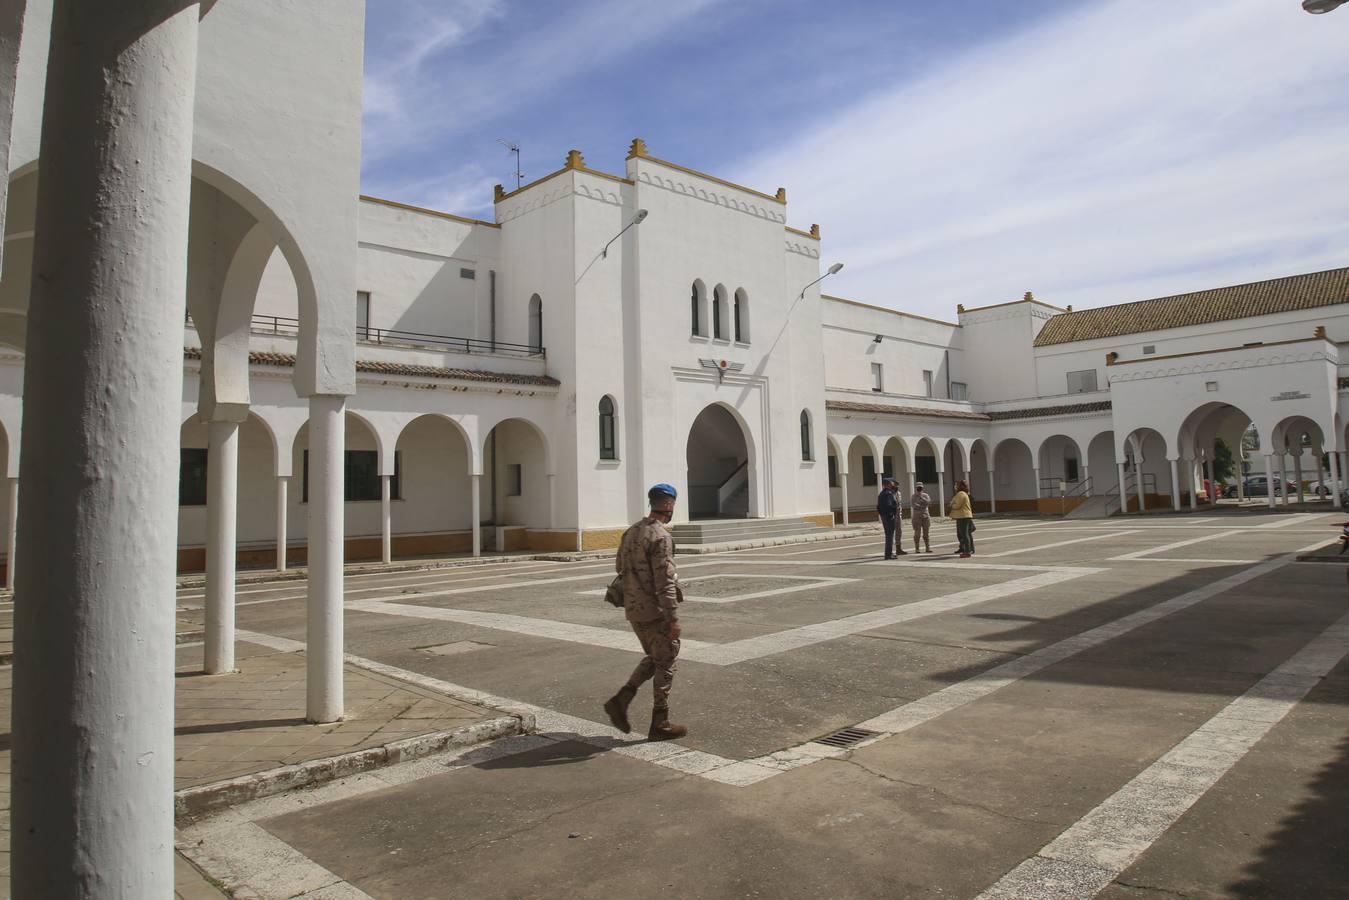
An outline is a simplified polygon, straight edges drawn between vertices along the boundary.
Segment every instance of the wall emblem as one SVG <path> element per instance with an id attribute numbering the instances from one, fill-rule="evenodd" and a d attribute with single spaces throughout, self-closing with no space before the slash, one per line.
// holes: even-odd
<path id="1" fill-rule="evenodd" d="M 1304 399 L 1311 399 L 1311 394 L 1297 391 L 1286 391 L 1269 398 L 1273 401 L 1280 401 Z"/>
<path id="2" fill-rule="evenodd" d="M 711 369 L 717 372 L 719 385 L 724 381 L 725 374 L 730 373 L 737 373 L 744 369 L 744 363 L 730 362 L 724 359 L 720 360 L 708 359 L 703 358 L 699 360 L 702 367 L 707 369 Z"/>

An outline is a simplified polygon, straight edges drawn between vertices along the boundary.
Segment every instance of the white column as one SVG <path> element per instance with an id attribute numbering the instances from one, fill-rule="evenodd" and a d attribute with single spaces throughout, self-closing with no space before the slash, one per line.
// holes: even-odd
<path id="1" fill-rule="evenodd" d="M 1279 483 L 1279 492 L 1278 496 L 1279 504 L 1287 507 L 1289 500 L 1288 492 L 1286 488 L 1287 477 L 1286 476 L 1287 462 L 1286 453 L 1281 452 L 1277 454 L 1278 459 L 1276 469 L 1276 473 Z"/>
<path id="2" fill-rule="evenodd" d="M 1330 487 L 1324 462 L 1323 452 L 1316 454 L 1317 466 L 1317 480 L 1323 489 Z"/>
<path id="3" fill-rule="evenodd" d="M 1124 462 L 1117 462 L 1117 471 L 1118 483 L 1117 487 L 1121 506 L 1121 514 L 1127 514 L 1127 504 L 1128 500 L 1125 476 Z"/>
<path id="4" fill-rule="evenodd" d="M 1033 467 L 1033 481 L 1035 489 L 1035 496 L 1037 500 L 1041 497 L 1042 489 L 1041 491 L 1040 468 L 1038 467 Z"/>
<path id="5" fill-rule="evenodd" d="M 1081 475 L 1084 486 L 1084 495 L 1089 498 L 1093 495 L 1092 484 L 1088 467 L 1084 465 L 1085 466 L 1081 466 Z"/>
<path id="6" fill-rule="evenodd" d="M 1294 468 L 1297 497 L 1297 503 L 1300 505 L 1305 503 L 1305 499 L 1302 474 L 1301 459 L 1301 447 L 1294 451 Z"/>
<path id="7" fill-rule="evenodd" d="M 939 517 L 945 517 L 944 495 L 945 491 L 944 482 L 944 472 L 939 469 L 937 473 L 938 485 Z"/>
<path id="8" fill-rule="evenodd" d="M 15 584 L 18 508 L 18 491 L 19 479 L 10 477 L 8 487 L 7 545 L 6 588 L 12 591 Z"/>
<path id="9" fill-rule="evenodd" d="M 1146 512 L 1146 499 L 1144 479 L 1144 474 L 1141 465 L 1141 461 L 1135 456 L 1136 491 L 1139 503 L 1139 513 Z"/>
<path id="10" fill-rule="evenodd" d="M 1240 446 L 1240 440 L 1238 444 L 1236 463 L 1237 465 L 1237 498 L 1240 503 L 1246 499 L 1244 482 L 1246 478 L 1246 459 L 1244 450 Z"/>
<path id="11" fill-rule="evenodd" d="M 15 897 L 172 897 L 174 890 L 174 650 L 180 417 L 198 5 L 164 0 L 100 4 L 54 0 L 40 154 L 44 174 L 38 189 L 23 397 L 27 416 L 21 440 L 17 595 L 13 681 L 12 890 Z"/>
<path id="12" fill-rule="evenodd" d="M 208 423 L 207 490 L 207 531 L 205 593 L 204 667 L 207 674 L 220 674 L 234 671 L 234 644 L 238 460 L 239 422 L 213 421 Z"/>
<path id="13" fill-rule="evenodd" d="M 343 632 L 344 494 L 344 396 L 316 395 L 310 398 L 309 504 L 308 519 L 307 700 L 307 719 L 316 723 L 339 721 L 343 714 Z"/>
<path id="14" fill-rule="evenodd" d="M 480 558 L 482 550 L 481 544 L 480 507 L 481 500 L 480 496 L 481 476 L 475 473 L 471 477 L 471 525 L 472 555 Z"/>
<path id="15" fill-rule="evenodd" d="M 1340 496 L 1342 481 L 1342 471 L 1339 462 L 1339 455 L 1337 451 L 1332 451 L 1329 455 L 1330 471 L 1331 483 L 1333 492 L 1331 498 L 1332 508 L 1339 508 Z"/>
<path id="16" fill-rule="evenodd" d="M 990 469 L 988 473 L 990 508 L 990 513 L 996 513 L 995 481 L 994 470 Z"/>
<path id="17" fill-rule="evenodd" d="M 841 495 L 841 504 L 842 510 L 841 521 L 843 525 L 849 525 L 848 494 L 848 472 L 838 472 Z"/>
<path id="18" fill-rule="evenodd" d="M 1198 490 L 1197 486 L 1203 473 L 1199 471 L 1199 464 L 1197 459 L 1188 459 L 1189 485 L 1189 500 L 1188 505 L 1191 511 L 1197 510 L 1197 496 Z"/>
<path id="19" fill-rule="evenodd" d="M 382 531 L 382 562 L 387 565 L 392 562 L 392 547 L 391 543 L 392 527 L 391 502 L 391 475 L 381 475 L 381 509 Z"/>
<path id="20" fill-rule="evenodd" d="M 1178 458 L 1172 458 L 1170 461 L 1171 479 L 1171 487 L 1172 509 L 1176 511 L 1180 510 L 1180 467 Z"/>
<path id="21" fill-rule="evenodd" d="M 276 530 L 276 569 L 283 572 L 287 570 L 288 502 L 288 477 L 280 476 L 276 479 L 277 485 Z"/>
<path id="22" fill-rule="evenodd" d="M 1271 509 L 1275 508 L 1275 485 L 1273 469 L 1273 454 L 1265 454 L 1265 463 L 1266 481 L 1268 497 L 1268 505 Z"/>

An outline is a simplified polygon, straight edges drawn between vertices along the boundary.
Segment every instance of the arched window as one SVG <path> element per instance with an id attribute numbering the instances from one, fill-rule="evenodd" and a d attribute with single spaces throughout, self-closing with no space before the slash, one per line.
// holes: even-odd
<path id="1" fill-rule="evenodd" d="M 801 439 L 801 453 L 803 461 L 813 461 L 812 437 L 810 417 L 807 410 L 802 410 L 800 417 Z"/>
<path id="2" fill-rule="evenodd" d="M 701 336 L 701 331 L 700 312 L 701 300 L 699 286 L 696 281 L 692 286 L 691 299 L 691 334 L 694 336 Z"/>
<path id="3" fill-rule="evenodd" d="M 528 328 L 528 346 L 537 351 L 541 350 L 543 345 L 543 319 L 542 302 L 539 294 L 535 294 L 530 297 L 528 312 L 529 319 Z"/>
<path id="4" fill-rule="evenodd" d="M 736 289 L 733 312 L 733 337 L 736 342 L 749 343 L 749 314 L 747 294 L 743 289 Z"/>
<path id="5" fill-rule="evenodd" d="M 723 320 L 726 305 L 725 288 L 718 284 L 714 289 L 712 303 L 712 339 L 722 339 L 724 333 Z"/>
<path id="6" fill-rule="evenodd" d="M 607 395 L 599 401 L 599 459 L 604 460 L 617 460 L 617 455 L 615 411 L 615 404 L 611 397 Z"/>

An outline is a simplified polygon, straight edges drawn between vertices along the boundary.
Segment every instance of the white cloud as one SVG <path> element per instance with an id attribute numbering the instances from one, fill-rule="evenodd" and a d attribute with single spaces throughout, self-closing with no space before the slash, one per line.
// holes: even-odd
<path id="1" fill-rule="evenodd" d="M 920 81 L 881 90 L 815 127 L 767 158 L 748 161 L 735 174 L 747 183 L 788 184 L 794 224 L 822 223 L 827 258 L 848 265 L 830 291 L 946 319 L 957 304 L 978 305 L 1016 299 L 1028 288 L 1051 303 L 1091 306 L 1349 263 L 1349 124 L 1343 115 L 1349 96 L 1349 14 L 1311 18 L 1290 1 L 1228 0 L 1218 4 L 1178 4 L 1168 0 L 1117 0 L 1096 4 L 948 61 Z"/>

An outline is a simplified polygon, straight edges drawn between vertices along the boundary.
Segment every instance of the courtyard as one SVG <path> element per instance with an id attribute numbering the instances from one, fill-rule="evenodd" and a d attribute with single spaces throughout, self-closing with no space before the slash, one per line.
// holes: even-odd
<path id="1" fill-rule="evenodd" d="M 1225 510 L 1205 515 L 1089 521 L 989 519 L 976 531 L 976 557 L 957 560 L 950 523 L 934 527 L 934 553 L 883 561 L 879 535 L 731 553 L 679 556 L 685 639 L 672 699 L 673 718 L 691 727 L 679 743 L 645 743 L 650 687 L 637 696 L 631 736 L 613 732 L 600 708 L 639 658 L 621 613 L 601 602 L 613 560 L 494 562 L 487 565 L 349 576 L 344 587 L 348 660 L 452 698 L 533 712 L 536 731 L 241 805 L 179 829 L 179 848 L 213 878 L 264 897 L 515 897 L 566 896 L 625 897 L 825 896 L 834 897 L 1344 896 L 1349 890 L 1343 806 L 1349 798 L 1349 751 L 1342 708 L 1349 699 L 1349 632 L 1343 566 L 1296 560 L 1337 537 L 1335 514 Z M 289 653 L 304 649 L 304 581 L 240 585 L 237 611 L 241 652 Z M 202 591 L 185 587 L 178 596 L 180 628 L 201 623 Z M 178 649 L 179 672 L 200 666 L 200 647 Z"/>

